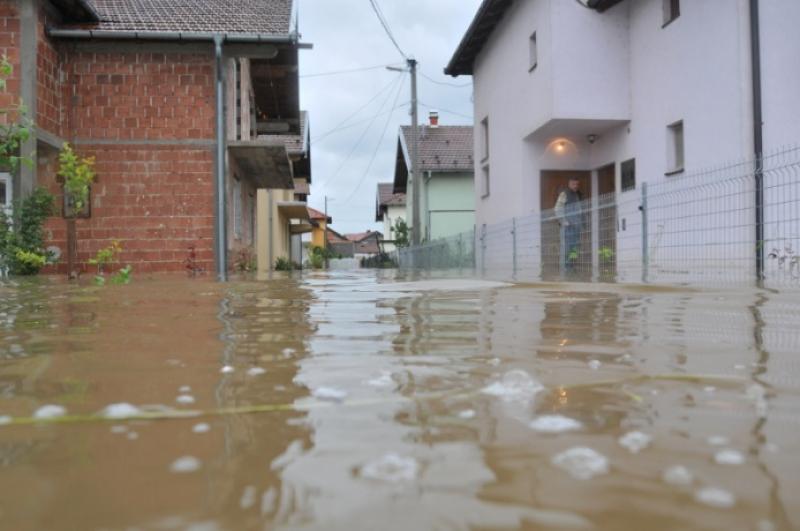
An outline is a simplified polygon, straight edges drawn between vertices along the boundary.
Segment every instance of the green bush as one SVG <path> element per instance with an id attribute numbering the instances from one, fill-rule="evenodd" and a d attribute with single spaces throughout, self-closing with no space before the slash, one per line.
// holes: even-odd
<path id="1" fill-rule="evenodd" d="M 275 267 L 275 271 L 291 271 L 301 269 L 301 267 L 297 264 L 284 257 L 280 257 L 276 260 Z"/>
<path id="2" fill-rule="evenodd" d="M 44 234 L 43 225 L 46 219 L 52 214 L 54 199 L 52 195 L 43 188 L 37 188 L 32 195 L 21 201 L 14 202 L 10 216 L 0 208 L 0 268 L 7 269 L 10 274 L 19 275 L 32 275 L 37 274 L 50 258 L 44 248 Z"/>

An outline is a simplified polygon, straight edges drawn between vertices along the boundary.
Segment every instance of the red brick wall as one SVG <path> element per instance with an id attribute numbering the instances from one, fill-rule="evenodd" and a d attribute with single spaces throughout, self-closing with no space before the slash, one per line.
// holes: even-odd
<path id="1" fill-rule="evenodd" d="M 139 272 L 183 270 L 190 245 L 196 246 L 198 264 L 209 271 L 213 270 L 213 217 L 214 149 L 212 145 L 164 144 L 171 140 L 214 140 L 215 93 L 212 56 L 199 54 L 113 53 L 114 45 L 109 43 L 109 53 L 70 52 L 65 54 L 65 68 L 72 97 L 66 99 L 69 128 L 65 137 L 74 143 L 78 155 L 96 157 L 97 182 L 92 188 L 92 219 L 78 220 L 79 260 L 83 263 L 101 248 L 118 239 L 124 248 L 120 262 L 131 265 Z M 59 217 L 48 222 L 52 244 L 66 250 L 66 222 Z M 55 181 L 55 163 L 40 165 L 39 181 L 57 193 L 61 189 Z"/>
<path id="2" fill-rule="evenodd" d="M 68 127 L 66 116 L 67 110 L 65 103 L 68 93 L 68 83 L 62 83 L 63 78 L 65 82 L 64 61 L 54 43 L 49 40 L 45 33 L 47 24 L 56 22 L 49 19 L 43 4 L 39 12 L 37 34 L 37 103 L 36 124 L 38 129 L 43 129 L 62 138 L 67 137 Z"/>
<path id="3" fill-rule="evenodd" d="M 5 55 L 14 68 L 12 76 L 7 79 L 7 85 L 5 90 L 0 92 L 0 108 L 7 109 L 16 104 L 19 100 L 20 89 L 19 72 L 20 22 L 16 0 L 0 0 L 0 56 Z M 0 116 L 0 123 L 7 123 L 8 116 Z"/>

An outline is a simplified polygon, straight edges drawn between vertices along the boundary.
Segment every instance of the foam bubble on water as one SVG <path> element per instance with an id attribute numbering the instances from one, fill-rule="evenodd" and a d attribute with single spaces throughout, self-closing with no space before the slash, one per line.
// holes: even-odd
<path id="1" fill-rule="evenodd" d="M 395 383 L 392 377 L 392 373 L 389 371 L 381 371 L 381 375 L 377 377 L 371 379 L 366 382 L 368 386 L 369 385 L 373 387 L 389 387 L 394 385 Z"/>
<path id="2" fill-rule="evenodd" d="M 249 485 L 244 488 L 242 495 L 240 499 L 240 507 L 244 510 L 250 509 L 255 506 L 257 497 L 257 490 L 255 486 Z"/>
<path id="3" fill-rule="evenodd" d="M 746 370 L 746 365 L 742 364 L 735 364 L 733 368 L 736 370 L 741 371 Z"/>
<path id="4" fill-rule="evenodd" d="M 267 372 L 266 369 L 259 367 L 251 367 L 247 372 L 248 377 L 249 376 L 259 376 L 264 374 Z"/>
<path id="5" fill-rule="evenodd" d="M 694 496 L 695 500 L 706 505 L 717 508 L 730 508 L 734 506 L 736 502 L 736 500 L 733 494 L 723 489 L 715 487 L 704 487 L 696 492 Z"/>
<path id="6" fill-rule="evenodd" d="M 627 433 L 618 439 L 619 444 L 627 449 L 632 453 L 637 453 L 647 447 L 652 442 L 652 436 L 639 431 L 633 431 Z"/>
<path id="7" fill-rule="evenodd" d="M 188 473 L 196 471 L 200 469 L 202 465 L 201 461 L 195 457 L 191 456 L 183 456 L 174 461 L 170 466 L 170 470 L 175 473 Z"/>
<path id="8" fill-rule="evenodd" d="M 600 369 L 602 365 L 600 361 L 595 359 L 593 359 L 588 362 L 589 369 L 594 370 L 598 370 Z"/>
<path id="9" fill-rule="evenodd" d="M 530 422 L 529 426 L 536 431 L 546 433 L 560 433 L 570 431 L 578 430 L 582 428 L 582 423 L 574 419 L 560 415 L 544 415 L 536 418 Z"/>
<path id="10" fill-rule="evenodd" d="M 573 447 L 553 457 L 552 462 L 555 466 L 564 470 L 576 479 L 587 480 L 595 476 L 608 473 L 609 469 L 609 462 L 607 458 L 593 449 L 586 447 Z"/>
<path id="11" fill-rule="evenodd" d="M 717 464 L 732 465 L 740 465 L 744 463 L 745 459 L 744 455 L 740 452 L 736 450 L 730 449 L 723 449 L 715 454 L 714 459 Z"/>
<path id="12" fill-rule="evenodd" d="M 10 424 L 12 420 L 12 417 L 10 416 L 4 415 L 0 415 L 0 425 L 3 425 Z"/>
<path id="13" fill-rule="evenodd" d="M 139 437 L 138 433 L 134 432 L 130 432 L 127 434 L 127 438 L 130 440 L 137 440 Z"/>
<path id="14" fill-rule="evenodd" d="M 462 419 L 471 419 L 475 417 L 476 416 L 476 412 L 475 411 L 471 409 L 466 409 L 468 410 L 463 410 L 458 413 L 458 417 Z"/>
<path id="15" fill-rule="evenodd" d="M 694 481 L 693 475 L 689 469 L 681 465 L 676 465 L 668 468 L 662 473 L 662 479 L 667 483 L 672 485 L 681 486 L 689 485 Z"/>
<path id="16" fill-rule="evenodd" d="M 219 371 L 223 374 L 229 374 L 234 372 L 235 368 L 234 367 L 229 365 L 224 365 Z"/>
<path id="17" fill-rule="evenodd" d="M 757 522 L 756 527 L 756 531 L 776 531 L 777 529 L 776 525 L 772 521 L 764 519 Z"/>
<path id="18" fill-rule="evenodd" d="M 293 357 L 295 353 L 295 350 L 291 348 L 284 348 L 282 351 L 282 355 L 284 359 L 289 359 Z"/>
<path id="19" fill-rule="evenodd" d="M 530 401 L 536 394 L 544 389 L 543 385 L 534 379 L 525 371 L 517 369 L 506 372 L 501 380 L 493 383 L 482 389 L 482 393 L 502 398 L 505 402 L 518 401 Z"/>
<path id="20" fill-rule="evenodd" d="M 195 403 L 195 398 L 191 395 L 186 394 L 182 394 L 177 397 L 176 400 L 179 404 L 191 404 Z"/>
<path id="21" fill-rule="evenodd" d="M 347 395 L 346 391 L 337 388 L 327 387 L 320 387 L 312 391 L 312 395 L 316 398 L 320 400 L 340 401 L 344 399 Z"/>
<path id="22" fill-rule="evenodd" d="M 501 361 L 499 358 L 495 357 L 488 360 L 487 363 L 492 366 L 496 366 L 500 365 Z"/>
<path id="23" fill-rule="evenodd" d="M 128 403 L 117 403 L 108 405 L 101 413 L 105 418 L 121 419 L 138 416 L 143 412 L 139 408 Z"/>
<path id="24" fill-rule="evenodd" d="M 123 425 L 115 425 L 110 428 L 111 433 L 116 434 L 122 434 L 127 432 L 129 428 L 127 426 Z"/>
<path id="25" fill-rule="evenodd" d="M 719 435 L 712 435 L 707 438 L 707 443 L 712 446 L 723 446 L 729 443 L 729 439 L 727 437 Z"/>
<path id="26" fill-rule="evenodd" d="M 273 487 L 271 487 L 263 493 L 261 499 L 261 512 L 262 516 L 272 513 L 275 509 L 276 504 L 278 495 L 277 490 Z"/>
<path id="27" fill-rule="evenodd" d="M 419 464 L 414 458 L 401 456 L 395 453 L 389 453 L 364 465 L 361 470 L 361 476 L 365 478 L 391 482 L 413 481 L 417 476 L 419 472 Z"/>
<path id="28" fill-rule="evenodd" d="M 747 388 L 746 393 L 747 399 L 752 402 L 755 408 L 757 415 L 762 418 L 766 417 L 767 413 L 768 405 L 766 397 L 766 389 L 759 384 L 755 383 Z"/>
<path id="29" fill-rule="evenodd" d="M 179 387 L 179 392 L 182 393 L 187 393 L 191 392 L 191 387 L 187 385 L 186 385 Z"/>
<path id="30" fill-rule="evenodd" d="M 708 394 L 712 394 L 716 391 L 716 387 L 712 386 L 707 386 L 705 387 L 704 388 L 704 392 L 706 392 Z"/>
<path id="31" fill-rule="evenodd" d="M 194 425 L 192 429 L 193 432 L 198 434 L 210 432 L 210 425 L 206 423 L 199 423 L 195 425 Z"/>
<path id="32" fill-rule="evenodd" d="M 34 414 L 33 417 L 37 419 L 50 419 L 60 417 L 66 415 L 67 411 L 63 406 L 57 405 L 46 405 L 37 409 Z"/>

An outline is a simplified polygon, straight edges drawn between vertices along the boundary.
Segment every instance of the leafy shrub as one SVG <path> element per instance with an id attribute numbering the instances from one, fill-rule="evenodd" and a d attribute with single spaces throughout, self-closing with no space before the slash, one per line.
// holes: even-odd
<path id="1" fill-rule="evenodd" d="M 14 202 L 10 217 L 4 210 L 0 209 L 0 268 L 7 269 L 9 273 L 17 275 L 30 275 L 37 274 L 50 258 L 44 248 L 44 234 L 43 225 L 46 219 L 52 214 L 54 199 L 52 195 L 43 188 L 37 188 L 32 195 L 21 201 Z"/>

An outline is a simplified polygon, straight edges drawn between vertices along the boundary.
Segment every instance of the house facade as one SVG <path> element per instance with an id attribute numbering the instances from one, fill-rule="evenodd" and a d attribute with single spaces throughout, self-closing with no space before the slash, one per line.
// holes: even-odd
<path id="1" fill-rule="evenodd" d="M 404 193 L 393 193 L 394 183 L 380 183 L 377 185 L 376 208 L 376 222 L 383 222 L 383 229 L 384 239 L 381 243 L 384 252 L 392 252 L 396 247 L 397 234 L 395 234 L 395 225 L 398 220 L 406 221 L 406 197 Z"/>
<path id="2" fill-rule="evenodd" d="M 800 21 L 800 4 L 789 0 L 764 1 L 752 0 L 582 0 L 485 0 L 445 71 L 452 76 L 473 75 L 474 86 L 476 182 L 476 222 L 478 227 L 506 222 L 513 217 L 536 216 L 553 207 L 569 176 L 577 176 L 587 198 L 609 194 L 621 203 L 641 197 L 643 183 L 661 185 L 718 165 L 754 158 L 757 135 L 763 136 L 763 154 L 800 141 L 800 69 L 787 67 L 800 55 L 800 34 L 794 29 Z M 616 213 L 620 260 L 627 253 L 641 255 L 641 238 L 630 231 L 639 216 L 638 207 Z M 752 54 L 754 23 L 760 34 L 760 54 Z M 755 99 L 761 104 L 762 120 L 756 123 Z M 753 236 L 748 232 L 744 246 L 753 247 Z M 727 225 L 740 223 L 732 218 Z"/>
<path id="3" fill-rule="evenodd" d="M 145 3 L 128 0 L 0 0 L 0 18 L 4 19 L 0 48 L 15 68 L 4 98 L 10 102 L 22 97 L 36 126 L 34 136 L 22 150 L 23 155 L 35 153 L 36 164 L 6 175 L 5 188 L 16 198 L 26 197 L 37 186 L 47 187 L 62 204 L 62 188 L 56 176 L 59 150 L 67 141 L 81 157 L 95 157 L 97 176 L 91 190 L 91 218 L 77 220 L 78 262 L 84 262 L 116 239 L 124 248 L 119 260 L 140 272 L 184 270 L 190 248 L 194 249 L 196 266 L 207 271 L 227 272 L 242 249 L 252 252 L 261 244 L 264 258 L 289 255 L 293 234 L 310 229 L 305 203 L 296 196 L 295 189 L 310 181 L 307 116 L 299 110 L 297 58 L 301 45 L 292 26 L 293 6 L 290 0 L 253 1 L 198 0 L 191 14 L 170 0 L 155 0 Z M 66 223 L 59 213 L 47 223 L 48 245 L 61 251 L 62 261 L 67 247 Z"/>
<path id="4" fill-rule="evenodd" d="M 419 126 L 418 141 L 419 150 L 418 163 L 422 185 L 419 195 L 420 201 L 420 241 L 428 241 L 473 230 L 475 221 L 475 207 L 473 145 L 473 128 L 469 126 L 450 126 L 438 125 L 438 116 L 432 112 L 428 125 Z M 413 184 L 410 171 L 411 166 L 410 149 L 412 128 L 408 126 L 401 126 L 397 148 L 393 193 L 406 195 L 406 211 L 405 218 L 411 231 L 417 230 L 413 225 Z"/>

